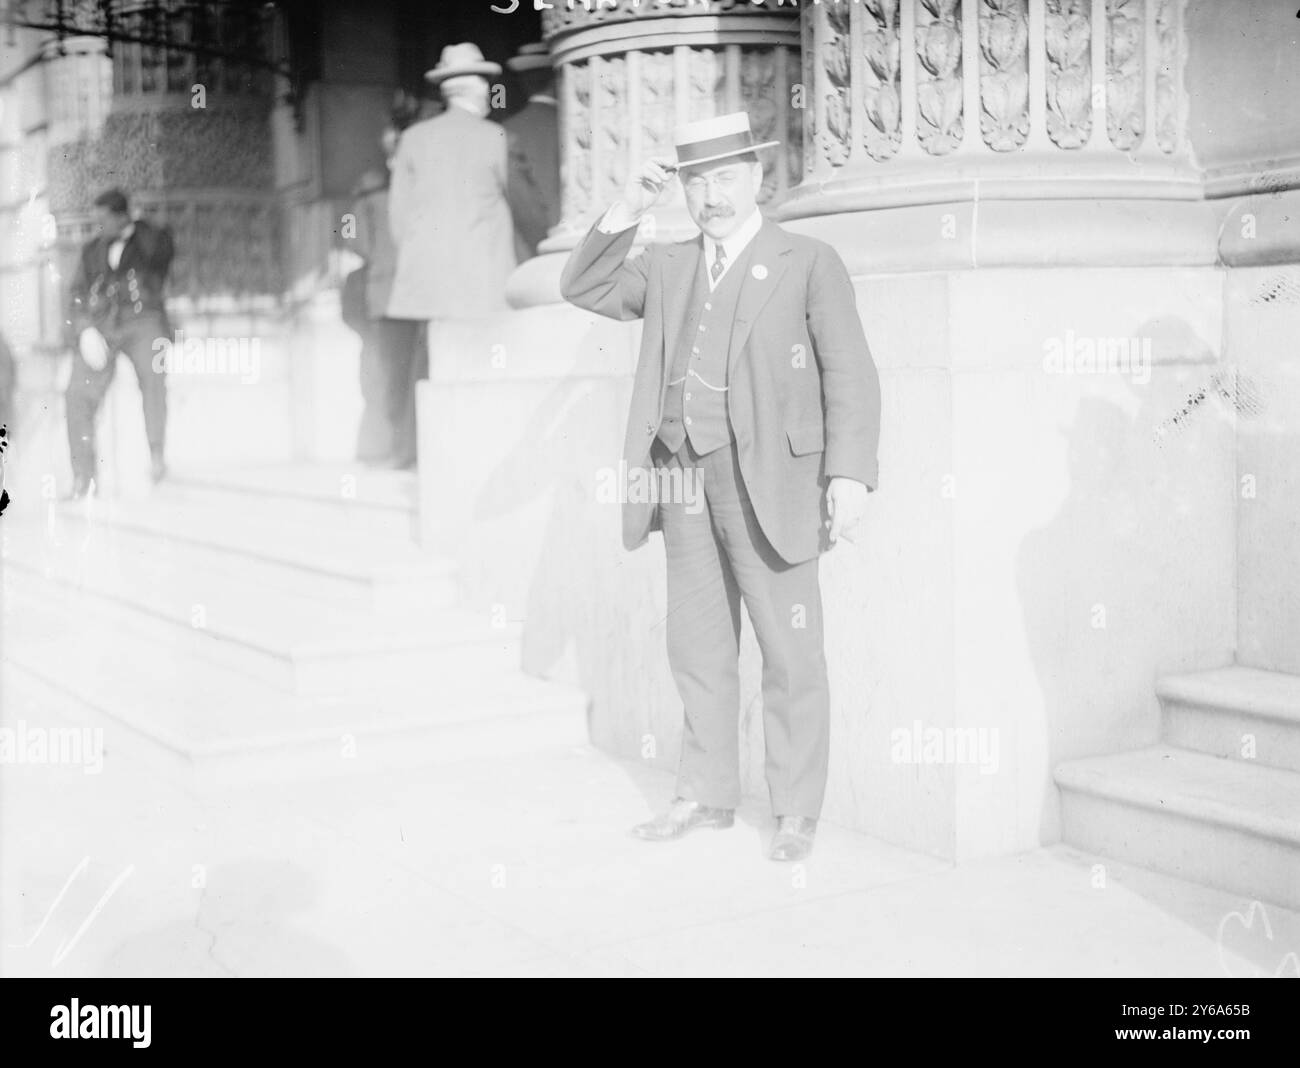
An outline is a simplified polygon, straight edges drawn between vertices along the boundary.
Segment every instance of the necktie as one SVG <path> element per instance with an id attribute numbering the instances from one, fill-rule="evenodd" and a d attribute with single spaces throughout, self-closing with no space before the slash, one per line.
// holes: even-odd
<path id="1" fill-rule="evenodd" d="M 710 269 L 712 280 L 716 283 L 726 267 L 726 259 L 723 247 L 720 243 L 715 246 L 716 250 L 715 260 Z"/>

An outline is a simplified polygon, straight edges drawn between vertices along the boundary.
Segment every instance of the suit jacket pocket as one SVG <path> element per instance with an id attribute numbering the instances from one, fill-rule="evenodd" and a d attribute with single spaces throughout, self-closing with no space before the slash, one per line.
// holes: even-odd
<path id="1" fill-rule="evenodd" d="M 787 429 L 787 436 L 791 451 L 796 456 L 809 454 L 824 451 L 824 428 L 821 423 Z"/>

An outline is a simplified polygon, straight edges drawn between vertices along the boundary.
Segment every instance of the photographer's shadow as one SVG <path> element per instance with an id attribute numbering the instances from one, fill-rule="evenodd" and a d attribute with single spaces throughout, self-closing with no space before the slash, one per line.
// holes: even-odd
<path id="1" fill-rule="evenodd" d="M 218 866 L 208 873 L 206 885 L 195 892 L 200 896 L 193 920 L 178 919 L 130 938 L 107 955 L 100 973 L 107 977 L 342 977 L 354 974 L 347 953 L 295 927 L 294 917 L 304 914 L 317 899 L 316 886 L 304 869 L 287 862 L 252 861 Z"/>

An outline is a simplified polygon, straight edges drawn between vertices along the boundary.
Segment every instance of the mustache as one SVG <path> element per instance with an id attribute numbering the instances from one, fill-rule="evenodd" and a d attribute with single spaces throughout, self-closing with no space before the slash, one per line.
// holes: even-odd
<path id="1" fill-rule="evenodd" d="M 701 216 L 705 219 L 732 217 L 735 213 L 734 209 L 730 208 L 718 208 L 716 209 L 706 209 Z"/>

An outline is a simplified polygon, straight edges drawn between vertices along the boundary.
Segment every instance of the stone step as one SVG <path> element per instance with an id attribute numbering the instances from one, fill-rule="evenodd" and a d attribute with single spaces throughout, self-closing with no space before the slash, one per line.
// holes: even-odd
<path id="1" fill-rule="evenodd" d="M 121 635 L 94 638 L 83 633 L 6 660 L 0 685 L 6 698 L 0 724 L 14 731 L 15 744 L 35 728 L 89 727 L 101 729 L 102 765 L 97 769 L 83 765 L 82 771 L 113 772 L 141 760 L 173 781 L 193 787 L 223 789 L 238 783 L 361 774 L 503 753 L 525 752 L 540 744 L 583 744 L 587 742 L 586 696 L 575 690 L 516 673 L 501 673 L 487 680 L 451 679 L 422 693 L 342 699 L 306 698 L 280 694 L 245 677 L 178 653 L 162 657 Z"/>
<path id="2" fill-rule="evenodd" d="M 418 486 L 415 472 L 380 470 L 359 465 L 329 466 L 302 464 L 261 467 L 175 471 L 158 489 L 165 492 L 172 501 L 209 504 L 275 521 L 295 524 L 315 530 L 329 529 L 415 541 L 418 534 Z"/>
<path id="3" fill-rule="evenodd" d="M 183 569 L 241 578 L 257 586 L 378 612 L 452 606 L 458 599 L 457 569 L 453 563 L 421 551 L 410 539 L 320 525 L 314 528 L 258 515 L 252 510 L 219 506 L 202 495 L 191 501 L 168 489 L 142 502 L 95 502 L 91 509 L 69 505 L 54 510 L 43 525 L 26 524 L 10 531 L 11 552 L 31 558 L 45 554 L 51 537 L 82 545 L 92 533 L 170 561 Z"/>
<path id="4" fill-rule="evenodd" d="M 1158 680 L 1156 691 L 1162 708 L 1162 738 L 1167 744 L 1216 756 L 1300 772 L 1300 677 L 1238 666 L 1169 676 Z"/>
<path id="5" fill-rule="evenodd" d="M 1061 790 L 1063 839 L 1078 848 L 1193 881 L 1295 909 L 1300 907 L 1300 773 L 1220 758 L 1164 744 L 1140 750 L 1067 762 L 1056 769 L 1055 779 Z"/>
<path id="6" fill-rule="evenodd" d="M 468 677 L 518 670 L 520 659 L 518 624 L 496 626 L 488 614 L 448 609 L 379 613 L 357 611 L 253 585 L 243 578 L 182 570 L 167 560 L 141 552 L 139 548 L 95 537 L 81 550 L 76 544 L 52 545 L 42 558 L 15 554 L 5 558 L 4 594 L 9 646 L 34 633 L 40 624 L 53 633 L 80 626 L 102 635 L 120 630 L 163 655 L 191 654 L 210 663 L 244 673 L 287 693 L 322 695 L 391 692 L 425 686 L 454 673 Z"/>

